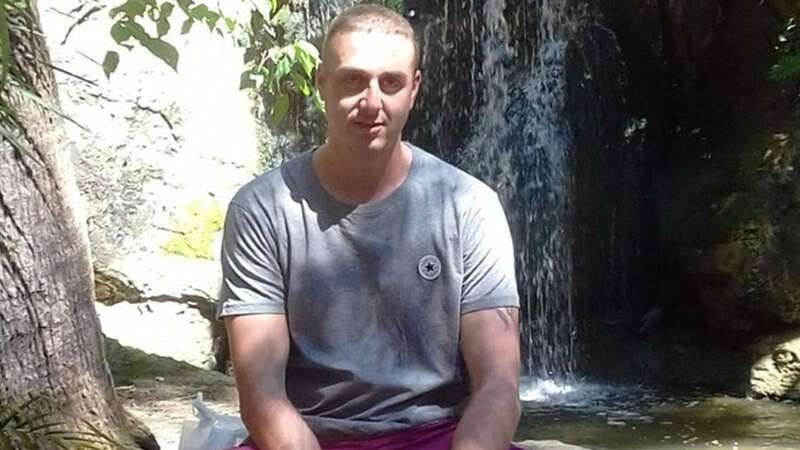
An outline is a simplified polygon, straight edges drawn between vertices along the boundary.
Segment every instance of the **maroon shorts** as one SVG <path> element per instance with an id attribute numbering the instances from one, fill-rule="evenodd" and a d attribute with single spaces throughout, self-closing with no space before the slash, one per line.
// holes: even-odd
<path id="1" fill-rule="evenodd" d="M 447 421 L 428 424 L 422 426 L 369 438 L 332 440 L 320 442 L 322 450 L 449 450 L 451 445 L 456 426 L 456 422 Z M 231 450 L 259 450 L 254 446 L 244 445 Z M 521 450 L 520 448 L 512 445 L 509 450 Z"/>

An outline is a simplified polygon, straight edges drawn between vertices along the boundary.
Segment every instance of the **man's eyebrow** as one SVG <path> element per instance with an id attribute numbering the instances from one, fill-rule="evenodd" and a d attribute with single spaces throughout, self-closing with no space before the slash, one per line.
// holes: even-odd
<path id="1" fill-rule="evenodd" d="M 366 72 L 362 69 L 357 68 L 355 67 L 343 66 L 336 69 L 336 72 L 357 73 L 364 73 Z"/>
<path id="2" fill-rule="evenodd" d="M 343 66 L 336 69 L 335 73 L 346 74 L 368 74 L 368 71 L 359 68 L 353 67 Z M 397 70 L 399 71 L 391 71 L 380 73 L 380 77 L 387 76 L 399 78 L 407 78 L 408 74 L 403 71 Z"/>
<path id="3" fill-rule="evenodd" d="M 408 74 L 402 71 L 391 71 L 383 74 L 381 75 L 384 76 L 389 76 L 399 78 L 406 78 Z"/>

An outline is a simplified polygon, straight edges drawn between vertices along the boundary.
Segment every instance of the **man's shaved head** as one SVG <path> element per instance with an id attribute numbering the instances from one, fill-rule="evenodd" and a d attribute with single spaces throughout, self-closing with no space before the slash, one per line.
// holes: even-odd
<path id="1" fill-rule="evenodd" d="M 329 43 L 334 35 L 351 32 L 379 32 L 403 36 L 413 43 L 415 55 L 415 70 L 419 67 L 420 52 L 413 29 L 406 18 L 394 11 L 383 6 L 372 4 L 364 4 L 350 7 L 339 14 L 331 24 L 324 41 L 322 51 L 323 63 L 329 51 Z"/>

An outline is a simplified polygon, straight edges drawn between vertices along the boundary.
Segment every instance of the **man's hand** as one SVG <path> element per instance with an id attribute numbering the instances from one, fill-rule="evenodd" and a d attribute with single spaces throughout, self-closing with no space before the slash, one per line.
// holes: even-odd
<path id="1" fill-rule="evenodd" d="M 231 349 L 231 353 L 239 395 L 242 418 L 254 443 L 262 450 L 319 450 L 320 446 L 312 432 L 286 396 L 285 383 L 285 375 L 290 343 L 286 318 L 282 315 L 255 315 L 237 316 L 225 319 Z"/>
<path id="2" fill-rule="evenodd" d="M 519 388 L 520 354 L 517 308 L 498 308 L 478 311 L 463 315 L 461 319 L 461 340 L 460 345 L 470 378 L 471 396 L 464 414 L 457 427 L 451 449 L 456 450 L 508 450 L 520 417 Z"/>

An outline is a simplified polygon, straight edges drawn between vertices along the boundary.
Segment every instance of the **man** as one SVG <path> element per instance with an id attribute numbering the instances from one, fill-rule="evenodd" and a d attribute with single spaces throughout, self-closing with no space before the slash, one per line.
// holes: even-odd
<path id="1" fill-rule="evenodd" d="M 219 315 L 226 319 L 243 420 L 250 434 L 250 449 L 402 449 L 507 450 L 519 419 L 518 384 L 519 374 L 518 303 L 511 241 L 505 217 L 496 195 L 481 182 L 400 139 L 420 85 L 419 54 L 411 27 L 403 17 L 381 6 L 363 5 L 347 9 L 330 25 L 316 82 L 327 108 L 327 143 L 255 179 L 240 190 L 231 203 L 226 220 L 222 256 L 224 278 Z"/>

